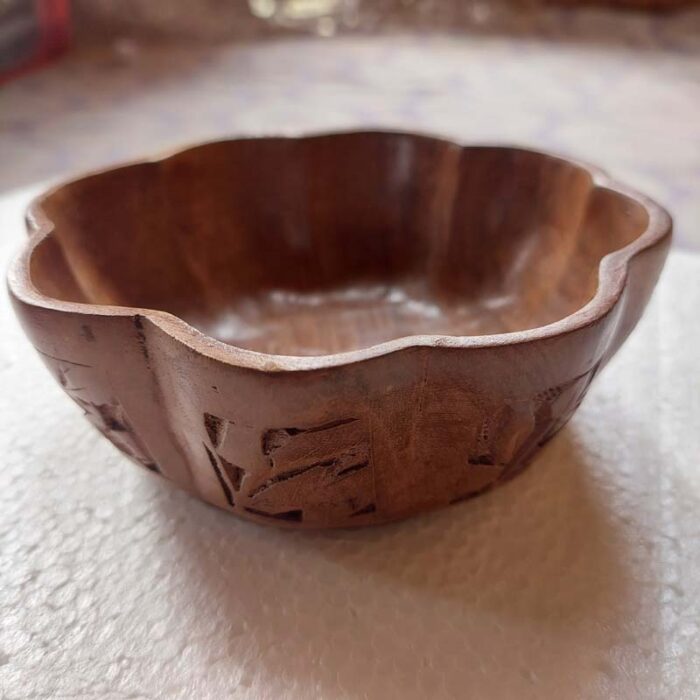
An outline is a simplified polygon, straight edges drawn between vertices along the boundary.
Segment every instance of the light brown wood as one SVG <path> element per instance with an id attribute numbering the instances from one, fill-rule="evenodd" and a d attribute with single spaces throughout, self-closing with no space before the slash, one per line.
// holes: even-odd
<path id="1" fill-rule="evenodd" d="M 354 526 L 387 521 L 471 497 L 515 475 L 570 418 L 593 379 L 637 323 L 662 267 L 670 238 L 671 219 L 658 205 L 614 182 L 599 171 L 553 156 L 514 148 L 466 147 L 438 139 L 410 134 L 364 132 L 298 138 L 245 139 L 202 145 L 162 159 L 95 174 L 57 188 L 35 203 L 29 215 L 30 241 L 10 272 L 10 291 L 27 333 L 62 386 L 110 440 L 139 463 L 214 504 L 251 519 L 296 527 Z"/>

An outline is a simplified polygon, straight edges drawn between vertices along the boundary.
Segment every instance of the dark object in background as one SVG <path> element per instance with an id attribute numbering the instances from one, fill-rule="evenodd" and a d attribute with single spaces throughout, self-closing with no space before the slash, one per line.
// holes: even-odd
<path id="1" fill-rule="evenodd" d="M 0 5 L 0 84 L 26 71 L 41 65 L 61 52 L 68 45 L 70 19 L 69 0 L 4 0 Z"/>

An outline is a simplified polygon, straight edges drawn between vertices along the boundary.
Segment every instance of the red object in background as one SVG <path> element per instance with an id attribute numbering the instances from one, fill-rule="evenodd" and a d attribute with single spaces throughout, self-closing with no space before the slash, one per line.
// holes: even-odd
<path id="1" fill-rule="evenodd" d="M 68 45 L 70 21 L 70 0 L 4 0 L 0 5 L 0 83 L 5 82 L 27 71 L 38 67 L 60 53 Z"/>

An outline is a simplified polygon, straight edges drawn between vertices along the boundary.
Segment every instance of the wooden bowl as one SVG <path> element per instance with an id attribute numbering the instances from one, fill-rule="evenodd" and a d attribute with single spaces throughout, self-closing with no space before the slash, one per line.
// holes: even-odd
<path id="1" fill-rule="evenodd" d="M 662 208 L 591 168 L 553 156 L 515 148 L 470 147 L 414 134 L 363 132 L 292 138 L 241 139 L 202 145 L 156 161 L 143 162 L 84 177 L 54 189 L 32 205 L 27 219 L 31 238 L 9 273 L 10 292 L 27 334 L 62 387 L 104 435 L 139 464 L 216 505 L 250 520 L 297 527 L 355 526 L 388 521 L 472 497 L 515 475 L 573 414 L 594 378 L 635 326 L 655 284 L 670 242 L 671 219 Z"/>

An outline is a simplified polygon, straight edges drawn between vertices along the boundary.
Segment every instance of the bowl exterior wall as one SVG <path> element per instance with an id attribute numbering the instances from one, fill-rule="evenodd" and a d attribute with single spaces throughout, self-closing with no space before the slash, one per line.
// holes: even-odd
<path id="1" fill-rule="evenodd" d="M 573 414 L 594 378 L 635 326 L 653 289 L 669 246 L 667 238 L 638 253 L 629 261 L 624 291 L 609 311 L 585 325 L 551 336 L 480 347 L 450 347 L 439 344 L 418 345 L 338 366 L 305 371 L 251 370 L 199 352 L 174 337 L 159 323 L 143 315 L 111 315 L 59 309 L 32 299 L 10 282 L 13 303 L 29 338 L 64 391 L 79 405 L 93 425 L 138 464 L 211 503 L 247 519 L 287 527 L 350 527 L 385 522 L 470 498 L 517 474 Z"/>

